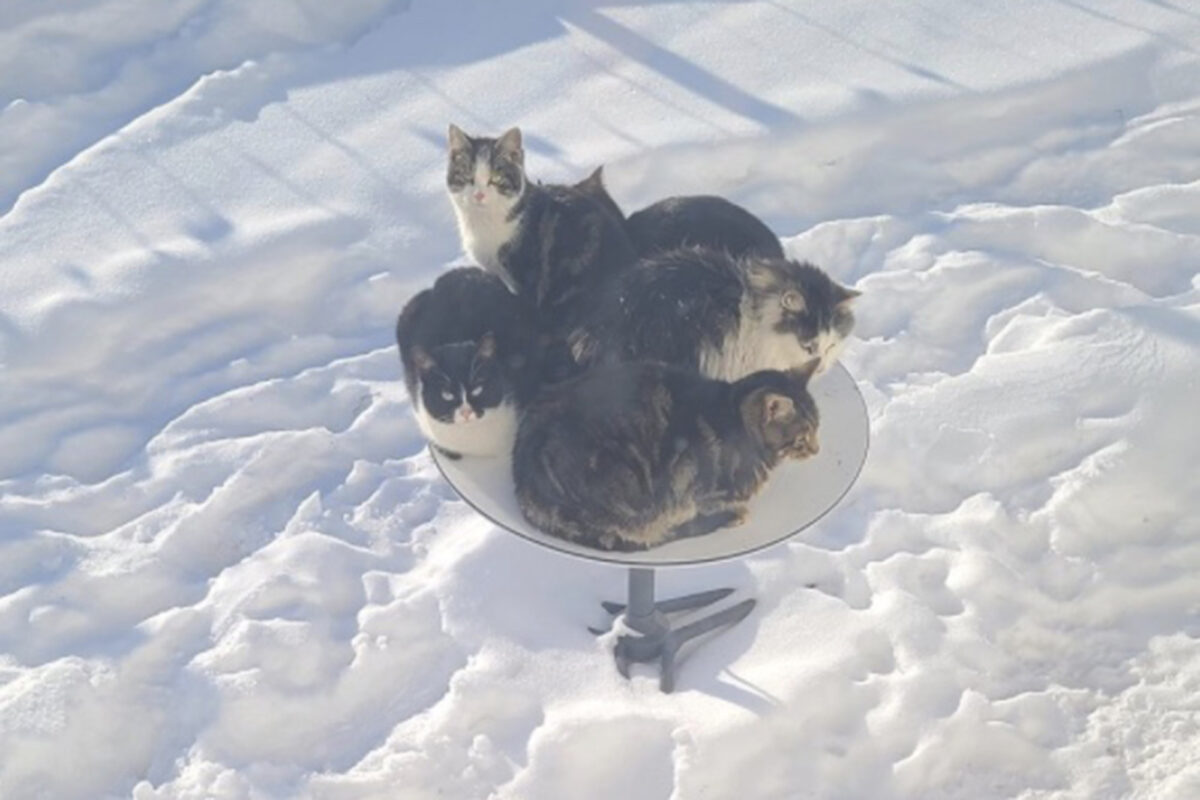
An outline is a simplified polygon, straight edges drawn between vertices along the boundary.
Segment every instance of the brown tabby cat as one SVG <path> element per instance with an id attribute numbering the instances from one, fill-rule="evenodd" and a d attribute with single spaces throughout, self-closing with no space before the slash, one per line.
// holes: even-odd
<path id="1" fill-rule="evenodd" d="M 518 501 L 526 518 L 545 533 L 602 550 L 637 550 L 656 546 L 680 537 L 700 535 L 744 521 L 748 502 L 765 482 L 771 469 L 784 458 L 805 458 L 817 453 L 818 409 L 805 387 L 817 364 L 815 360 L 801 369 L 784 372 L 766 369 L 732 383 L 706 378 L 692 371 L 655 363 L 609 363 L 544 390 L 527 409 L 519 426 L 513 459 L 513 473 Z"/>

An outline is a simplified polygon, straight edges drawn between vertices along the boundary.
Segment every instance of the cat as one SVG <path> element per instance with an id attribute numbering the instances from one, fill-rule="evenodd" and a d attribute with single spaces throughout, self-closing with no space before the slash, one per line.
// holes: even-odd
<path id="1" fill-rule="evenodd" d="M 599 166 L 586 178 L 574 185 L 574 189 L 590 197 L 606 210 L 625 227 L 626 217 L 618 205 L 608 192 L 603 181 L 603 166 Z"/>
<path id="2" fill-rule="evenodd" d="M 637 212 L 627 218 L 608 192 L 603 182 L 603 165 L 573 187 L 595 200 L 622 222 L 638 254 L 644 256 L 685 246 L 701 246 L 725 251 L 734 256 L 785 257 L 780 240 L 761 220 L 745 209 L 723 198 L 715 196 L 684 196 L 667 198 Z"/>
<path id="3" fill-rule="evenodd" d="M 639 255 L 646 256 L 684 246 L 702 246 L 727 252 L 733 256 L 754 256 L 784 259 L 785 254 L 778 238 L 762 221 L 745 209 L 721 197 L 702 195 L 673 197 L 662 200 L 630 215 L 626 223 L 626 229 Z"/>
<path id="4" fill-rule="evenodd" d="M 538 333 L 526 302 L 510 292 L 500 279 L 472 266 L 444 272 L 431 287 L 417 294 L 406 304 L 397 321 L 396 337 L 404 369 L 406 385 L 420 430 L 435 448 L 449 457 L 505 455 L 511 451 L 520 409 L 536 391 L 539 371 Z"/>
<path id="5" fill-rule="evenodd" d="M 636 261 L 636 253 L 619 219 L 587 193 L 570 186 L 537 184 L 526 179 L 520 128 L 513 128 L 496 138 L 467 135 L 455 125 L 450 125 L 447 182 L 465 251 L 481 266 L 501 277 L 513 291 L 527 298 L 537 311 L 540 324 L 548 334 L 564 336 L 580 320 L 583 311 L 600 284 Z"/>
<path id="6" fill-rule="evenodd" d="M 583 323 L 568 337 L 573 356 L 583 369 L 602 362 L 652 360 L 694 369 L 711 378 L 733 381 L 762 369 L 789 369 L 818 358 L 818 375 L 834 365 L 855 322 L 850 303 L 860 293 L 835 283 L 826 273 L 808 263 L 776 258 L 735 258 L 722 251 L 693 247 L 672 250 L 648 257 L 606 285 Z"/>
<path id="7" fill-rule="evenodd" d="M 547 534 L 602 550 L 640 550 L 744 522 L 749 501 L 764 484 L 772 468 L 784 458 L 801 459 L 817 454 L 818 410 L 806 387 L 816 362 L 788 372 L 762 370 L 733 383 L 708 379 L 688 370 L 657 363 L 616 363 L 602 366 L 544 390 L 526 410 L 519 427 L 513 455 L 513 476 L 519 505 L 527 521 Z"/>

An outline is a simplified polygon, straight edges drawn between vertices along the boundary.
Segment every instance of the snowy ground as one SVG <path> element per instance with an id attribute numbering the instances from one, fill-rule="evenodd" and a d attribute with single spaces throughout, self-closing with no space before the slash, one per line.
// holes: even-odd
<path id="1" fill-rule="evenodd" d="M 0 797 L 35 798 L 647 800 L 845 798 L 1193 799 L 1200 796 L 1200 283 L 1200 8 L 1194 0 L 1058 0 L 1051 2 L 642 3 L 258 0 L 17 0 L 0 6 Z M 663 594 L 727 584 L 761 600 L 751 617 L 685 661 L 676 695 L 660 695 L 650 669 L 624 683 L 585 625 L 601 621 L 597 602 L 623 593 L 621 570 L 565 561 L 489 526 L 454 497 L 424 453 L 403 393 L 390 328 L 404 299 L 461 256 L 442 182 L 446 122 L 483 133 L 521 124 L 536 178 L 574 180 L 604 161 L 614 195 L 629 210 L 671 193 L 720 192 L 762 213 L 796 254 L 861 289 L 858 336 L 845 357 L 872 409 L 872 451 L 860 481 L 838 510 L 797 539 L 741 562 L 664 574 Z"/>

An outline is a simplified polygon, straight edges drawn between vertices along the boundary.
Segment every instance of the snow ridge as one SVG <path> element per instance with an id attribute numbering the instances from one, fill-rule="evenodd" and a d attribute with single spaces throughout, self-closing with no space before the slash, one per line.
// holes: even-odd
<path id="1" fill-rule="evenodd" d="M 941 1 L 892 9 L 855 1 L 817 9 L 779 3 L 475 6 L 359 0 L 330 17 L 324 3 L 143 2 L 59 0 L 0 10 L 0 343 L 0 796 L 7 798 L 405 798 L 533 800 L 748 798 L 1190 799 L 1200 794 L 1200 639 L 1197 439 L 1194 405 L 1200 382 L 1200 16 L 1183 2 L 1015 3 L 1000 9 Z M 629 210 L 668 194 L 714 191 L 761 212 L 794 254 L 860 290 L 857 335 L 842 357 L 869 401 L 873 447 L 860 481 L 836 511 L 797 539 L 740 562 L 662 574 L 663 595 L 728 585 L 760 601 L 751 617 L 686 658 L 675 695 L 661 695 L 649 670 L 623 681 L 587 627 L 624 588 L 621 571 L 563 560 L 493 528 L 458 500 L 431 464 L 405 396 L 391 330 L 401 303 L 461 254 L 442 174 L 447 120 L 482 131 L 522 124 L 535 177 L 578 180 L 602 160 L 615 198 Z"/>

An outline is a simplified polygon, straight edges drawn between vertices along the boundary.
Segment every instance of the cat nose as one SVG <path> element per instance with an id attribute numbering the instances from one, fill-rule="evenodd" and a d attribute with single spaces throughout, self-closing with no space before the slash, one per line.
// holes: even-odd
<path id="1" fill-rule="evenodd" d="M 469 407 L 459 408 L 459 415 L 463 421 L 469 421 L 476 416 L 474 410 Z"/>
<path id="2" fill-rule="evenodd" d="M 473 197 L 477 202 L 481 202 L 485 199 L 485 194 L 482 190 L 478 190 L 474 192 Z"/>

